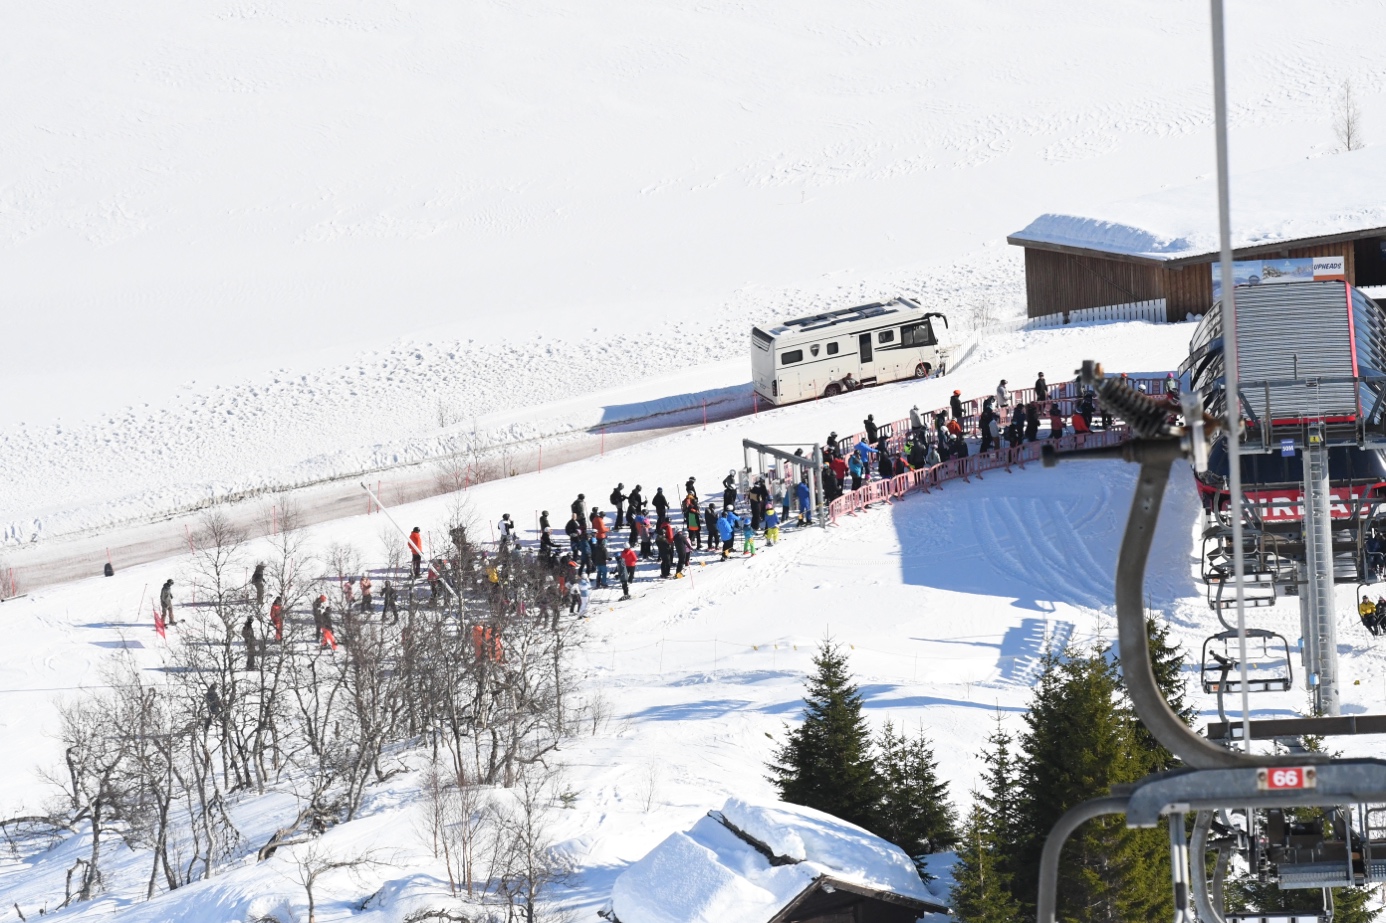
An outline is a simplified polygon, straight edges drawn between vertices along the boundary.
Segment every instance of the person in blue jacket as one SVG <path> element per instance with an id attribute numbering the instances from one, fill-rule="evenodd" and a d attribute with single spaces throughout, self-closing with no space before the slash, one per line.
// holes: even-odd
<path id="1" fill-rule="evenodd" d="M 725 510 L 716 520 L 717 533 L 722 543 L 721 560 L 727 560 L 732 550 L 734 536 L 735 516 L 730 510 Z"/>
<path id="2" fill-rule="evenodd" d="M 809 486 L 806 482 L 800 481 L 796 486 L 796 496 L 798 501 L 801 521 L 805 524 L 811 524 L 812 520 L 811 516 L 812 512 Z"/>

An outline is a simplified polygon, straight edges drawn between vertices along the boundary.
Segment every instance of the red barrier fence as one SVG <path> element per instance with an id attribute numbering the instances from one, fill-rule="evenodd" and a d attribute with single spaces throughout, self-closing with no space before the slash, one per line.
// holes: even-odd
<path id="1" fill-rule="evenodd" d="M 1009 471 L 1012 465 L 1024 469 L 1026 462 L 1039 461 L 1044 444 L 1052 445 L 1058 453 L 1064 453 L 1086 448 L 1097 448 L 1120 444 L 1129 438 L 1129 431 L 1123 426 L 1117 426 L 1110 430 L 1094 433 L 1064 435 L 1057 439 L 1038 440 L 1014 447 L 950 460 L 928 468 L 909 471 L 891 478 L 873 481 L 854 491 L 848 491 L 828 505 L 827 519 L 831 524 L 844 515 L 854 514 L 874 503 L 901 497 L 916 488 L 927 492 L 951 480 L 981 478 L 983 472 L 1002 468 Z"/>
<path id="2" fill-rule="evenodd" d="M 1075 381 L 1063 381 L 1049 387 L 1047 396 L 1042 404 L 1044 426 L 1048 427 L 1048 404 L 1057 402 L 1065 418 L 1070 417 L 1082 399 L 1081 390 Z M 878 429 L 890 433 L 888 447 L 892 452 L 902 453 L 905 439 L 912 427 L 909 417 L 881 425 Z M 966 422 L 965 431 L 975 436 L 977 422 L 985 397 L 962 401 Z M 1144 384 L 1151 395 L 1163 393 L 1165 377 L 1129 378 L 1132 388 Z M 1010 408 L 1035 401 L 1033 388 L 1019 388 L 1010 391 Z M 932 430 L 935 415 L 942 412 L 951 420 L 951 410 L 946 407 L 920 413 L 921 419 L 926 429 Z M 845 457 L 859 441 L 864 440 L 866 435 L 864 431 L 838 440 Z M 1003 428 L 1009 420 L 1009 409 L 997 408 Z"/>

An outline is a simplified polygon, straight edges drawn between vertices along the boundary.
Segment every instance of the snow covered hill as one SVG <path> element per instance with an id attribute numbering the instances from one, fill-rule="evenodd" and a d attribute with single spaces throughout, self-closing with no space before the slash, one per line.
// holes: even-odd
<path id="1" fill-rule="evenodd" d="M 905 291 L 957 316 L 985 297 L 1007 313 L 1019 309 L 1019 259 L 1001 240 L 1045 211 L 1081 209 L 1207 175 L 1211 165 L 1207 7 L 1197 0 L 1139 0 L 1112 18 L 1107 3 L 1079 2 L 801 3 L 779 9 L 676 0 L 631 5 L 610 0 L 391 4 L 222 0 L 191 6 L 159 1 L 119 10 L 82 1 L 7 8 L 0 31 L 0 75 L 15 91 L 0 99 L 0 266 L 6 359 L 0 365 L 0 532 L 12 541 L 97 527 L 268 484 L 294 484 L 456 448 L 475 419 L 491 418 L 493 440 L 562 430 L 520 418 L 523 410 L 654 378 L 744 356 L 748 322 Z M 1386 15 L 1375 2 L 1336 0 L 1314 9 L 1279 0 L 1230 4 L 1233 167 L 1245 171 L 1331 151 L 1331 94 L 1344 76 L 1355 80 L 1369 142 L 1383 112 L 1383 69 L 1368 53 L 1386 35 Z M 739 383 L 711 369 L 702 388 Z"/>
<path id="2" fill-rule="evenodd" d="M 830 529 L 793 530 L 778 546 L 726 563 L 702 556 L 684 581 L 641 581 L 635 601 L 617 605 L 612 591 L 597 592 L 581 662 L 584 690 L 603 699 L 610 717 L 563 747 L 559 756 L 572 807 L 555 812 L 555 832 L 576 869 L 554 894 L 557 906 L 585 918 L 607 902 L 615 875 L 670 833 L 731 797 L 769 798 L 763 766 L 786 722 L 795 720 L 812 649 L 828 634 L 847 646 L 873 721 L 927 730 L 958 803 L 964 803 L 980 769 L 976 754 L 994 716 L 1015 727 L 1046 645 L 1113 638 L 1110 575 L 1135 471 L 1115 461 L 993 474 L 867 512 Z M 691 473 L 708 483 L 740 459 L 740 438 L 798 441 L 850 430 L 869 411 L 884 419 L 942 403 L 956 382 L 977 393 L 1004 375 L 1016 380 L 1045 368 L 1054 379 L 1086 355 L 1141 372 L 1170 365 L 1182 354 L 1189 326 L 1115 324 L 1006 335 L 989 344 L 967 375 L 869 391 L 708 426 L 555 468 L 474 487 L 463 498 L 481 522 L 508 511 L 524 525 L 539 508 L 562 509 L 579 490 L 600 497 L 619 481 L 672 488 Z M 9 654 L 0 670 L 0 746 L 17 757 L 0 763 L 0 812 L 31 809 L 55 791 L 34 773 L 34 765 L 57 767 L 56 703 L 101 680 L 100 665 L 119 649 L 152 666 L 159 644 L 146 616 L 150 595 L 166 575 L 186 584 L 187 555 L 48 590 L 0 607 L 10 625 Z M 231 810 L 246 842 L 244 856 L 211 879 L 144 901 L 146 853 L 109 846 L 107 895 L 58 914 L 74 920 L 115 913 L 120 920 L 251 920 L 262 914 L 304 914 L 303 888 L 295 881 L 297 846 L 259 863 L 252 852 L 296 808 L 284 795 L 237 796 Z M 319 920 L 395 920 L 441 896 L 447 879 L 420 832 L 419 770 L 372 788 L 361 818 L 329 831 L 319 848 L 343 857 L 371 847 L 381 860 L 368 868 L 323 878 Z M 1152 602 L 1187 650 L 1194 651 L 1213 622 L 1194 579 L 1197 503 L 1185 468 L 1168 495 L 1147 583 Z M 29 913 L 60 901 L 65 871 L 88 844 L 78 841 L 0 868 L 0 897 Z M 1341 628 L 1346 710 L 1376 711 L 1386 703 L 1380 652 L 1368 645 L 1345 596 Z M 309 547 L 319 565 L 332 546 L 352 545 L 371 561 L 398 540 L 379 516 L 361 516 L 309 529 Z M 441 497 L 396 509 L 396 518 L 433 528 L 456 499 Z M 1286 713 L 1301 704 L 1299 691 L 1258 700 L 1259 714 Z M 1282 605 L 1257 616 L 1282 631 L 1296 623 L 1295 607 Z"/>

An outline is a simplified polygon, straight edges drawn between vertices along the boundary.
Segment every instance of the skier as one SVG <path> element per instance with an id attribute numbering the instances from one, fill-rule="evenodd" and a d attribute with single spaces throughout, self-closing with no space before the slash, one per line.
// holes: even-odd
<path id="1" fill-rule="evenodd" d="M 539 554 L 541 562 L 547 565 L 552 565 L 556 556 L 556 548 L 553 541 L 550 529 L 546 526 L 541 531 L 539 547 Z"/>
<path id="2" fill-rule="evenodd" d="M 254 569 L 250 582 L 256 592 L 256 603 L 257 609 L 263 606 L 265 591 L 265 575 L 264 577 L 265 566 L 263 562 L 257 562 Z"/>
<path id="3" fill-rule="evenodd" d="M 685 527 L 692 549 L 699 549 L 701 545 L 701 514 L 695 502 L 685 513 Z"/>
<path id="4" fill-rule="evenodd" d="M 755 556 L 755 532 L 752 527 L 750 519 L 746 517 L 741 517 L 740 522 L 743 540 L 743 555 Z"/>
<path id="5" fill-rule="evenodd" d="M 422 541 L 420 528 L 416 526 L 412 530 L 408 539 L 408 546 L 411 557 L 412 567 L 412 575 L 414 579 L 418 579 L 420 575 L 422 556 Z"/>
<path id="6" fill-rule="evenodd" d="M 697 503 L 697 494 L 695 486 L 696 480 L 695 476 L 690 476 L 685 483 L 685 494 L 693 498 L 694 502 Z"/>
<path id="7" fill-rule="evenodd" d="M 585 494 L 579 493 L 571 505 L 571 510 L 576 516 L 579 522 L 585 522 L 587 518 L 586 511 Z"/>
<path id="8" fill-rule="evenodd" d="M 160 601 L 163 619 L 166 625 L 171 626 L 175 624 L 173 613 L 173 604 L 172 587 L 174 582 L 171 577 L 163 585 L 160 594 Z"/>
<path id="9" fill-rule="evenodd" d="M 644 500 L 641 485 L 637 484 L 628 497 L 628 507 L 627 524 L 635 514 L 642 511 L 644 507 Z"/>
<path id="10" fill-rule="evenodd" d="M 1180 389 L 1180 384 L 1174 373 L 1170 371 L 1164 383 L 1164 393 L 1172 400 L 1177 401 Z"/>
<path id="11" fill-rule="evenodd" d="M 362 596 L 362 604 L 361 608 L 363 613 L 370 614 L 373 609 L 372 583 L 367 572 L 360 578 L 360 589 Z"/>
<path id="12" fill-rule="evenodd" d="M 950 407 L 953 419 L 961 423 L 964 417 L 964 412 L 962 404 L 961 391 L 955 389 L 950 398 Z"/>
<path id="13" fill-rule="evenodd" d="M 878 437 L 878 428 L 874 420 L 874 415 L 868 414 L 863 423 L 867 443 L 875 443 Z"/>
<path id="14" fill-rule="evenodd" d="M 1032 402 L 1026 406 L 1026 441 L 1037 441 L 1040 422 L 1040 406 L 1036 403 Z"/>
<path id="15" fill-rule="evenodd" d="M 324 648 L 329 646 L 329 642 L 333 635 L 331 617 L 331 608 L 326 595 L 322 594 L 315 600 L 312 608 L 315 630 L 320 642 L 320 647 Z"/>
<path id="16" fill-rule="evenodd" d="M 1064 427 L 1064 416 L 1058 402 L 1052 402 L 1050 406 L 1050 422 L 1051 428 L 1050 439 L 1058 439 L 1063 435 Z"/>
<path id="17" fill-rule="evenodd" d="M 605 523 L 604 514 L 598 509 L 594 507 L 590 516 L 590 520 L 594 537 L 598 540 L 605 540 L 608 530 Z"/>
<path id="18" fill-rule="evenodd" d="M 204 731 L 209 729 L 213 721 L 219 721 L 222 711 L 222 705 L 216 682 L 208 685 L 204 696 L 204 700 L 207 706 L 207 716 L 204 722 Z"/>
<path id="19" fill-rule="evenodd" d="M 716 527 L 721 543 L 721 560 L 727 560 L 732 550 L 733 536 L 734 536 L 732 518 L 730 511 L 725 511 L 716 519 Z"/>
<path id="20" fill-rule="evenodd" d="M 637 515 L 636 522 L 636 530 L 638 534 L 640 542 L 640 556 L 642 560 L 648 560 L 652 558 L 650 527 L 647 516 L 643 512 Z"/>
<path id="21" fill-rule="evenodd" d="M 539 523 L 539 527 L 541 531 L 550 528 L 549 512 L 546 510 L 540 512 Z"/>
<path id="22" fill-rule="evenodd" d="M 656 527 L 656 543 L 661 570 L 661 578 L 670 578 L 673 563 L 672 528 L 666 520 L 661 520 Z"/>
<path id="23" fill-rule="evenodd" d="M 736 490 L 736 473 L 734 468 L 723 481 L 723 505 L 724 509 L 731 509 L 735 507 L 737 493 Z"/>
<path id="24" fill-rule="evenodd" d="M 627 496 L 623 491 L 624 487 L 623 483 L 618 483 L 609 497 L 609 500 L 612 505 L 616 515 L 616 519 L 613 527 L 618 530 L 623 528 L 625 523 L 625 501 Z"/>
<path id="25" fill-rule="evenodd" d="M 632 544 L 628 544 L 626 548 L 621 551 L 621 563 L 624 567 L 626 583 L 633 583 L 636 576 L 636 569 L 638 558 L 636 551 Z M 627 591 L 627 598 L 629 594 Z"/>
<path id="26" fill-rule="evenodd" d="M 848 470 L 851 481 L 851 489 L 855 491 L 861 488 L 865 472 L 865 468 L 860 457 L 857 453 L 853 453 L 848 463 Z"/>
<path id="27" fill-rule="evenodd" d="M 247 660 L 245 669 L 248 671 L 255 671 L 255 663 L 256 641 L 253 617 L 248 617 L 245 621 L 241 632 L 243 640 L 246 646 L 246 654 Z"/>
<path id="28" fill-rule="evenodd" d="M 1034 386 L 1035 401 L 1042 402 L 1048 399 L 1048 386 L 1043 372 L 1039 373 Z"/>
<path id="29" fill-rule="evenodd" d="M 826 450 L 829 455 L 836 455 L 840 454 L 840 449 L 838 439 L 838 435 L 835 430 L 830 432 L 825 442 Z"/>
<path id="30" fill-rule="evenodd" d="M 911 431 L 917 438 L 921 438 L 925 429 L 924 424 L 917 405 L 913 405 L 910 410 Z"/>
<path id="31" fill-rule="evenodd" d="M 757 531 L 760 529 L 761 521 L 768 496 L 768 492 L 763 479 L 758 479 L 748 493 L 748 503 L 750 510 L 752 528 Z"/>
<path id="32" fill-rule="evenodd" d="M 570 550 L 575 558 L 579 556 L 578 545 L 583 540 L 585 533 L 585 529 L 579 518 L 577 512 L 572 512 L 569 522 L 565 525 L 565 532 L 570 542 Z"/>
<path id="33" fill-rule="evenodd" d="M 668 500 L 663 494 L 662 487 L 658 487 L 655 494 L 651 500 L 651 505 L 655 508 L 657 522 L 661 523 L 665 521 L 667 516 Z"/>
<path id="34" fill-rule="evenodd" d="M 509 513 L 504 513 L 497 526 L 499 537 L 499 550 L 502 555 L 510 550 L 513 539 L 514 526 Z"/>
<path id="35" fill-rule="evenodd" d="M 684 576 L 684 571 L 690 561 L 692 548 L 688 533 L 684 530 L 680 530 L 675 534 L 674 547 L 677 559 L 675 577 L 680 578 Z"/>
<path id="36" fill-rule="evenodd" d="M 594 537 L 592 541 L 592 552 L 596 567 L 596 588 L 603 588 L 607 587 L 608 565 L 608 553 L 605 540 Z"/>
<path id="37" fill-rule="evenodd" d="M 1369 598 L 1364 598 L 1359 605 L 1359 617 L 1362 623 L 1374 637 L 1378 634 L 1375 617 L 1376 607 Z"/>
<path id="38" fill-rule="evenodd" d="M 390 580 L 386 580 L 383 590 L 382 601 L 382 623 L 388 614 L 392 623 L 398 621 L 397 594 L 396 588 Z"/>
<path id="39" fill-rule="evenodd" d="M 354 600 L 355 578 L 354 576 L 345 577 L 345 582 L 342 587 L 342 595 L 345 608 L 349 610 Z"/>
<path id="40" fill-rule="evenodd" d="M 270 607 L 269 618 L 275 630 L 275 639 L 278 643 L 283 641 L 283 611 L 282 596 L 276 596 Z"/>
<path id="41" fill-rule="evenodd" d="M 811 501 L 809 485 L 804 481 L 800 481 L 796 486 L 796 497 L 799 505 L 800 517 L 803 524 L 808 525 L 812 524 L 812 516 Z"/>
<path id="42" fill-rule="evenodd" d="M 779 517 L 773 506 L 766 511 L 765 526 L 765 535 L 768 546 L 774 546 L 778 540 L 779 534 Z"/>
<path id="43" fill-rule="evenodd" d="M 713 505 L 710 501 L 704 511 L 702 523 L 707 535 L 707 549 L 710 553 L 715 550 L 719 535 L 717 524 L 718 517 Z"/>
<path id="44" fill-rule="evenodd" d="M 988 452 L 992 447 L 993 438 L 991 424 L 996 419 L 996 415 L 991 405 L 991 400 L 989 397 L 984 403 L 979 418 L 979 428 L 981 440 L 979 452 Z"/>
<path id="45" fill-rule="evenodd" d="M 930 442 L 924 459 L 925 467 L 931 467 L 940 464 L 942 460 L 934 444 Z M 994 428 L 998 426 L 994 418 L 991 425 Z"/>

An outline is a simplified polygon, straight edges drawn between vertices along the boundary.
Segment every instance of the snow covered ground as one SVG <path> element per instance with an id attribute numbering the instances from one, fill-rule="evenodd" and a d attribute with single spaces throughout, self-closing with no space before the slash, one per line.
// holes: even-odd
<path id="1" fill-rule="evenodd" d="M 1045 211 L 1077 212 L 1207 175 L 1212 162 L 1206 5 L 1198 0 L 1139 0 L 1113 18 L 1103 2 L 883 3 L 859 7 L 815 0 L 775 10 L 728 2 L 561 0 L 527 3 L 258 2 L 144 3 L 126 10 L 73 0 L 6 9 L 0 34 L 0 77 L 17 91 L 0 99 L 0 297 L 5 348 L 0 374 L 0 536 L 13 542 L 104 527 L 246 489 L 297 484 L 467 445 L 473 420 L 489 419 L 491 439 L 561 433 L 575 421 L 522 419 L 522 410 L 643 382 L 646 400 L 685 392 L 656 379 L 745 356 L 748 323 L 903 291 L 958 316 L 979 296 L 1015 313 L 1021 291 L 1018 255 L 1002 240 Z M 1232 2 L 1229 33 L 1234 168 L 1247 171 L 1331 151 L 1332 94 L 1342 77 L 1354 78 L 1369 143 L 1386 107 L 1386 69 L 1366 51 L 1383 43 L 1386 13 L 1366 0 L 1302 4 Z M 709 368 L 697 390 L 746 382 Z"/>
<path id="2" fill-rule="evenodd" d="M 149 521 L 209 499 L 384 469 L 499 445 L 570 448 L 602 429 L 692 422 L 705 400 L 726 409 L 746 400 L 748 325 L 902 292 L 962 320 L 983 303 L 1002 316 L 1020 312 L 1021 264 L 1003 238 L 1044 212 L 1077 212 L 1207 176 L 1212 160 L 1206 4 L 1198 0 L 1136 0 L 1114 18 L 1105 2 L 802 3 L 773 9 L 728 2 L 308 2 L 289 7 L 249 0 L 108 7 L 71 0 L 0 12 L 0 124 L 0 394 L 0 550 L 20 566 L 46 539 L 175 527 Z M 574 803 L 557 830 L 579 871 L 557 898 L 581 918 L 604 904 L 619 870 L 729 796 L 769 797 L 762 765 L 797 706 L 812 649 L 828 633 L 849 647 L 873 720 L 926 728 L 960 804 L 978 773 L 976 753 L 995 713 L 1015 727 L 1045 644 L 1112 637 L 1109 574 L 1134 472 L 1117 463 L 996 474 L 795 536 L 749 560 L 709 564 L 618 609 L 598 594 L 582 663 L 585 687 L 606 697 L 614 719 L 562 751 Z M 469 489 L 465 498 L 482 522 L 563 508 L 579 490 L 601 497 L 618 481 L 673 488 L 694 473 L 705 486 L 741 459 L 740 439 L 803 441 L 943 403 L 951 389 L 988 393 L 999 379 L 1065 378 L 1086 357 L 1135 372 L 1169 369 L 1182 357 L 1191 327 L 1121 324 L 996 335 L 953 375 L 725 421 Z M 1332 152 L 1332 92 L 1352 77 L 1369 143 L 1386 122 L 1386 67 L 1369 55 L 1386 34 L 1386 11 L 1370 0 L 1234 2 L 1228 15 L 1234 170 L 1268 168 Z M 187 556 L 175 556 L 3 602 L 7 652 L 0 669 L 0 813 L 36 808 L 54 792 L 35 769 L 58 767 L 57 701 L 101 682 L 101 665 L 119 649 L 152 666 L 159 643 L 143 614 L 163 578 L 187 574 Z M 363 817 L 324 836 L 325 849 L 385 848 L 382 867 L 326 880 L 319 919 L 394 921 L 441 885 L 416 829 L 417 775 L 406 774 L 371 791 Z M 65 917 L 239 922 L 304 906 L 289 852 L 144 903 L 145 858 L 112 845 L 107 894 Z M 1171 488 L 1151 568 L 1150 596 L 1191 653 L 1213 623 L 1192 576 L 1197 507 L 1185 472 Z M 0 856 L 0 921 L 56 905 L 80 840 L 28 861 Z M 1344 593 L 1340 633 L 1347 713 L 1386 708 L 1386 656 L 1368 644 Z M 309 529 L 315 554 L 343 542 L 380 557 L 382 518 L 355 516 Z M 260 843 L 293 805 L 274 795 L 232 806 L 247 843 Z M 436 529 L 454 497 L 409 503 L 400 514 Z M 1298 613 L 1284 604 L 1255 618 L 1295 638 Z M 1304 700 L 1300 691 L 1258 700 L 1259 713 L 1286 713 Z"/>
<path id="3" fill-rule="evenodd" d="M 613 719 L 562 749 L 566 788 L 578 794 L 571 810 L 559 811 L 558 833 L 578 872 L 556 895 L 561 905 L 585 918 L 608 900 L 614 876 L 674 830 L 684 829 L 728 797 L 771 798 L 763 767 L 786 723 L 795 719 L 812 650 L 828 634 L 848 646 L 873 721 L 927 730 L 958 803 L 965 804 L 980 767 L 976 756 L 994 715 L 1016 728 L 1046 644 L 1113 638 L 1110 577 L 1135 471 L 1114 461 L 994 474 L 870 511 L 829 530 L 805 529 L 747 560 L 695 562 L 688 580 L 638 583 L 636 601 L 615 607 L 609 591 L 595 595 L 588 642 L 581 655 L 584 686 L 605 696 Z M 1042 369 L 1055 381 L 1085 357 L 1101 358 L 1113 368 L 1155 372 L 1182 356 L 1191 326 L 1130 323 L 1006 334 L 984 345 L 973 367 L 947 379 L 904 384 L 727 421 L 554 468 L 471 488 L 464 499 L 482 521 L 509 511 L 524 525 L 539 508 L 560 509 L 579 491 L 601 497 L 618 481 L 672 490 L 692 473 L 705 485 L 739 460 L 741 437 L 796 442 L 852 430 L 868 411 L 885 420 L 902 416 L 911 404 L 938 406 L 954 386 L 980 394 L 1002 376 L 1023 382 Z M 159 642 L 143 613 L 162 579 L 187 574 L 185 556 L 47 590 L 0 606 L 12 631 L 0 673 L 0 748 L 19 757 L 0 762 L 0 813 L 33 806 L 49 792 L 33 767 L 59 765 L 55 699 L 100 681 L 100 664 L 118 647 L 149 663 Z M 417 776 L 410 773 L 371 791 L 364 816 L 327 834 L 322 846 L 346 854 L 370 844 L 388 856 L 382 866 L 327 880 L 320 920 L 393 920 L 441 889 L 441 874 L 417 832 Z M 303 909 L 302 888 L 292 880 L 292 852 L 260 864 L 249 857 L 214 878 L 144 903 L 140 898 L 148 869 L 142 857 L 113 846 L 108 896 L 62 912 L 73 919 L 115 912 L 123 920 L 246 920 L 281 907 Z M 1195 651 L 1213 621 L 1195 581 L 1198 506 L 1186 468 L 1170 489 L 1151 565 L 1147 591 L 1188 652 Z M 1368 644 L 1344 593 L 1340 626 L 1345 712 L 1377 712 L 1386 704 L 1382 653 Z M 30 913 L 62 892 L 62 874 L 83 845 L 75 843 L 37 859 L 0 868 L 0 897 Z M 378 516 L 359 516 L 309 529 L 311 546 L 320 555 L 331 543 L 351 543 L 369 559 L 397 540 Z M 234 810 L 249 843 L 261 843 L 292 806 L 281 795 L 239 802 Z M 439 497 L 400 508 L 401 519 L 436 528 L 453 498 Z M 1285 606 L 1255 612 L 1256 621 L 1295 636 L 1297 609 Z M 1299 691 L 1258 699 L 1258 714 L 1286 713 L 1303 703 Z M 358 904 L 380 890 L 366 912 Z"/>

